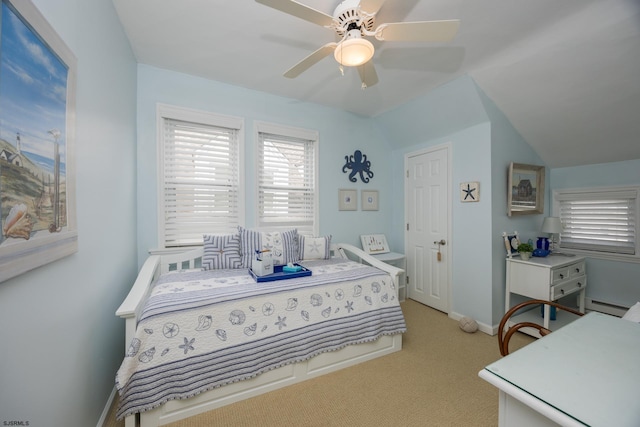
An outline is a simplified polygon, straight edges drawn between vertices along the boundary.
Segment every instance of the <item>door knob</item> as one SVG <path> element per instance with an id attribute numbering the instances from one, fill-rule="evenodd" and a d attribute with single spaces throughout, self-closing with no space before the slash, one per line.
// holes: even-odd
<path id="1" fill-rule="evenodd" d="M 439 240 L 441 241 L 433 241 L 434 245 L 446 245 L 446 241 L 443 239 Z"/>

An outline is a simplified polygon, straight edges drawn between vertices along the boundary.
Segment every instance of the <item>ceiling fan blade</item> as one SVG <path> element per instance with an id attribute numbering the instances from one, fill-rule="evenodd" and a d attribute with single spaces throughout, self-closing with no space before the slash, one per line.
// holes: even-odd
<path id="1" fill-rule="evenodd" d="M 374 15 L 379 11 L 383 4 L 384 4 L 385 0 L 361 0 L 360 3 L 361 10 L 369 14 Z"/>
<path id="2" fill-rule="evenodd" d="M 388 23 L 382 24 L 375 30 L 375 38 L 382 41 L 415 41 L 444 42 L 451 41 L 457 33 L 460 24 L 460 20 L 444 20 L 440 21 L 430 21 L 410 22 Z"/>
<path id="3" fill-rule="evenodd" d="M 374 85 L 378 83 L 378 77 L 372 60 L 370 60 L 363 65 L 357 67 L 361 80 L 363 84 L 363 89 Z"/>
<path id="4" fill-rule="evenodd" d="M 288 70 L 284 73 L 284 77 L 290 78 L 294 78 L 296 77 L 309 68 L 314 65 L 322 59 L 334 52 L 338 44 L 333 42 L 326 44 L 308 56 Z"/>
<path id="5" fill-rule="evenodd" d="M 327 27 L 331 25 L 333 21 L 333 17 L 329 15 L 305 5 L 304 5 L 293 0 L 256 0 L 256 2 L 260 3 L 283 12 L 321 26 Z"/>

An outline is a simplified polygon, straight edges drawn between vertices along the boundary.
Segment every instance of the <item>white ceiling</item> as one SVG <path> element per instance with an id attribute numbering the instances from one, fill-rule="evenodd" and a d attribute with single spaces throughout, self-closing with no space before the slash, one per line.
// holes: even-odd
<path id="1" fill-rule="evenodd" d="M 324 44 L 335 40 L 333 31 L 248 0 L 113 0 L 138 62 L 290 98 L 331 106 L 366 116 L 375 116 L 402 104 L 462 75 L 470 75 L 550 167 L 559 167 L 634 159 L 640 159 L 640 1 L 633 0 L 387 0 L 377 15 L 376 24 L 387 22 L 461 19 L 460 31 L 451 43 L 380 42 L 370 37 L 376 48 L 374 62 L 379 78 L 377 85 L 361 90 L 358 72 L 347 68 L 343 78 L 333 57 L 327 57 L 295 79 L 283 78 L 285 71 Z M 331 15 L 340 0 L 299 0 L 304 4 Z"/>

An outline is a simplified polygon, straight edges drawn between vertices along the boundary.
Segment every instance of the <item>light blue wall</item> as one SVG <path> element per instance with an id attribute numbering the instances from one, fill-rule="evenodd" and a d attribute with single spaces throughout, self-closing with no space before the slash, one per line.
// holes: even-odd
<path id="1" fill-rule="evenodd" d="M 399 246 L 404 246 L 404 195 L 401 190 L 404 186 L 404 157 L 408 153 L 445 143 L 451 143 L 453 163 L 452 180 L 452 293 L 451 310 L 453 314 L 469 316 L 487 325 L 496 325 L 504 312 L 505 277 L 504 252 L 501 236 L 503 231 L 519 231 L 525 239 L 537 237 L 544 215 L 508 217 L 506 213 L 507 172 L 510 161 L 531 164 L 544 165 L 541 159 L 518 133 L 490 99 L 482 92 L 470 77 L 464 76 L 436 89 L 424 96 L 376 118 L 376 123 L 384 136 L 393 142 L 394 180 L 396 210 L 393 216 L 393 239 L 397 239 Z M 460 182 L 479 181 L 481 197 L 479 203 L 460 203 L 458 194 Z"/>
<path id="2" fill-rule="evenodd" d="M 0 422 L 16 420 L 28 421 L 31 426 L 95 426 L 114 385 L 114 375 L 124 352 L 124 323 L 113 315 L 137 275 L 136 252 L 135 184 L 136 180 L 135 145 L 136 64 L 110 0 L 34 0 L 35 4 L 78 59 L 76 134 L 78 253 L 23 274 L 0 284 L 0 400 Z"/>
<path id="3" fill-rule="evenodd" d="M 452 239 L 449 243 L 452 251 L 451 310 L 454 314 L 470 316 L 483 323 L 491 325 L 492 290 L 492 271 L 486 266 L 491 264 L 491 252 L 483 249 L 491 247 L 491 205 L 492 193 L 490 169 L 491 161 L 491 128 L 474 83 L 469 77 L 465 76 L 439 87 L 425 96 L 415 100 L 377 117 L 376 122 L 382 133 L 393 142 L 394 186 L 397 190 L 394 197 L 393 238 L 404 249 L 404 163 L 406 154 L 450 143 L 452 160 L 451 219 L 451 231 Z M 461 203 L 459 197 L 459 183 L 468 181 L 479 181 L 481 198 L 479 203 Z"/>
<path id="4" fill-rule="evenodd" d="M 383 233 L 390 234 L 392 207 L 389 202 L 392 197 L 392 171 L 389 156 L 390 147 L 372 124 L 372 120 L 346 112 L 296 100 L 288 99 L 183 74 L 164 70 L 145 65 L 138 65 L 138 260 L 140 264 L 147 258 L 149 249 L 158 248 L 157 233 L 156 103 L 161 103 L 245 118 L 246 208 L 246 226 L 255 226 L 255 166 L 254 121 L 263 121 L 319 131 L 319 155 L 320 159 L 319 182 L 320 234 L 332 234 L 334 241 L 346 242 L 360 246 L 359 234 Z M 338 211 L 338 192 L 340 188 L 379 190 L 380 211 L 362 211 L 359 199 L 357 211 Z M 350 182 L 342 171 L 345 155 L 352 155 L 358 148 L 371 160 L 374 176 L 368 184 Z"/>
<path id="5" fill-rule="evenodd" d="M 453 153 L 454 167 L 452 179 L 452 208 L 453 232 L 452 244 L 453 254 L 452 294 L 453 298 L 452 311 L 461 315 L 468 316 L 480 322 L 491 325 L 492 292 L 491 287 L 492 270 L 486 267 L 491 266 L 491 251 L 487 250 L 491 245 L 492 238 L 491 227 L 491 202 L 494 190 L 491 185 L 491 175 L 489 166 L 491 162 L 491 124 L 486 122 L 454 134 L 453 139 L 455 141 Z M 480 181 L 480 201 L 476 203 L 461 203 L 460 198 L 460 182 Z"/>
<path id="6" fill-rule="evenodd" d="M 469 76 L 464 76 L 436 88 L 426 95 L 415 99 L 401 106 L 376 117 L 375 121 L 383 135 L 390 142 L 394 150 L 411 147 L 418 143 L 445 137 L 451 134 L 486 121 L 487 117 L 480 100 L 475 93 L 475 84 Z"/>
<path id="7" fill-rule="evenodd" d="M 390 144 L 393 151 L 393 186 L 394 190 L 392 226 L 393 232 L 390 238 L 397 247 L 404 249 L 404 231 L 405 227 L 404 208 L 404 158 L 405 154 L 446 142 L 449 136 L 462 130 L 488 121 L 479 99 L 474 94 L 474 82 L 467 76 L 462 77 L 435 89 L 429 94 L 414 100 L 374 118 L 376 127 Z"/>
<path id="8" fill-rule="evenodd" d="M 602 301 L 626 306 L 630 306 L 640 300 L 640 263 L 620 262 L 587 257 L 587 273 L 588 279 L 587 296 Z M 634 185 L 640 185 L 640 159 L 619 162 L 551 169 L 551 190 L 580 188 Z"/>
<path id="9" fill-rule="evenodd" d="M 521 241 L 534 240 L 539 235 L 543 219 L 545 214 L 514 216 L 507 216 L 508 169 L 511 162 L 521 163 L 533 165 L 546 166 L 540 157 L 515 129 L 507 118 L 478 86 L 477 88 L 480 98 L 491 122 L 491 183 L 493 191 L 492 203 L 491 236 L 491 245 L 493 277 L 492 282 L 493 297 L 492 314 L 493 324 L 497 326 L 505 311 L 506 268 L 505 263 L 506 253 L 502 233 L 518 231 Z M 545 182 L 549 182 L 549 168 L 545 168 Z M 548 212 L 548 198 L 546 195 L 544 211 Z M 548 185 L 545 185 L 545 194 L 549 194 Z"/>

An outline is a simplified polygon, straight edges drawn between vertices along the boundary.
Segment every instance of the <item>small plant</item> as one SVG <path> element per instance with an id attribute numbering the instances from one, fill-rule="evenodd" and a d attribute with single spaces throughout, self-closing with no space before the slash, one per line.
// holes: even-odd
<path id="1" fill-rule="evenodd" d="M 517 248 L 517 250 L 519 253 L 528 252 L 528 253 L 533 252 L 533 247 L 531 244 L 527 243 L 520 243 Z"/>

